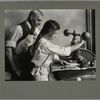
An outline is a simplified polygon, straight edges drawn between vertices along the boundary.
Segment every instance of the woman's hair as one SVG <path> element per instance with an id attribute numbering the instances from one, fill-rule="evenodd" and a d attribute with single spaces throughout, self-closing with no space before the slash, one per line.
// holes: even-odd
<path id="1" fill-rule="evenodd" d="M 53 20 L 50 20 L 46 21 L 42 29 L 35 42 L 32 46 L 32 48 L 30 52 L 33 58 L 35 52 L 37 49 L 39 44 L 39 40 L 44 36 L 50 32 L 59 30 L 60 28 L 60 26 L 58 22 Z"/>
<path id="2" fill-rule="evenodd" d="M 48 34 L 51 30 L 52 31 L 60 29 L 60 26 L 58 22 L 53 20 L 49 20 L 47 21 L 46 21 L 40 33 L 42 35 Z"/>

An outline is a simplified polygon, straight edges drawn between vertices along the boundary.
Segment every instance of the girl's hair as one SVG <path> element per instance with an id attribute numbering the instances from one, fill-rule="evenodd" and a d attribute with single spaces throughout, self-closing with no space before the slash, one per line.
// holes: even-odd
<path id="1" fill-rule="evenodd" d="M 52 31 L 60 29 L 60 26 L 58 22 L 53 20 L 49 20 L 46 22 L 45 23 L 40 33 L 42 35 L 48 34 L 51 30 Z"/>
<path id="2" fill-rule="evenodd" d="M 39 41 L 42 37 L 50 32 L 55 31 L 60 29 L 60 26 L 58 22 L 53 20 L 50 20 L 46 21 L 42 29 L 35 42 L 32 46 L 32 50 L 31 48 L 30 52 L 32 56 L 33 57 L 35 53 L 36 49 L 37 50 L 39 43 Z"/>

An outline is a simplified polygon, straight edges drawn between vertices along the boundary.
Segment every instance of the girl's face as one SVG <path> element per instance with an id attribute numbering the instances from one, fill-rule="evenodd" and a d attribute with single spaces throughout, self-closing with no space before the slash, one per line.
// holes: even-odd
<path id="1" fill-rule="evenodd" d="M 50 32 L 49 37 L 50 41 L 51 40 L 55 39 L 58 33 L 57 29 L 56 31 L 54 31 Z"/>

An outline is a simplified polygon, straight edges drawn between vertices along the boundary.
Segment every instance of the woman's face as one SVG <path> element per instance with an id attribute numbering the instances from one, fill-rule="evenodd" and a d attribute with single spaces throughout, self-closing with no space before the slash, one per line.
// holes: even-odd
<path id="1" fill-rule="evenodd" d="M 49 39 L 51 40 L 55 39 L 58 33 L 57 29 L 56 31 L 54 31 L 50 32 Z"/>

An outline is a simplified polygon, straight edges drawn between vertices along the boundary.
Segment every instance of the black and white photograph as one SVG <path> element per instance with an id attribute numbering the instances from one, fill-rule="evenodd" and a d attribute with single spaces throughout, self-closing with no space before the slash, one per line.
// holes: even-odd
<path id="1" fill-rule="evenodd" d="M 5 81 L 96 81 L 96 39 L 95 37 L 96 33 L 95 28 L 96 30 L 95 23 L 95 13 L 96 13 L 95 9 L 30 9 L 22 10 L 24 9 L 16 10 L 12 10 L 6 10 L 4 11 L 5 19 L 4 17 L 5 33 Z"/>

